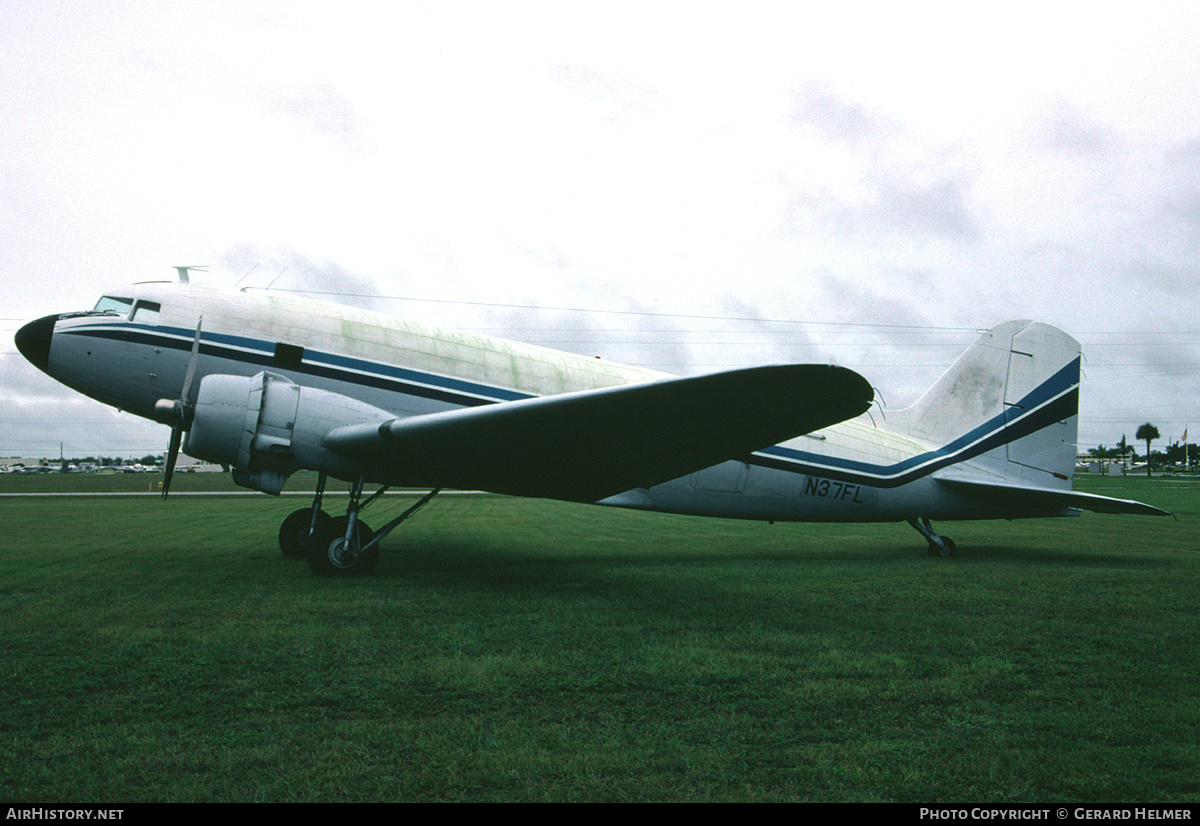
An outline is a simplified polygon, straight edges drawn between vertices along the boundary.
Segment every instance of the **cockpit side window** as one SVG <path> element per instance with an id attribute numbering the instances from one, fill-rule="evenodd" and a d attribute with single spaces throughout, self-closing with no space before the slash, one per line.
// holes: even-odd
<path id="1" fill-rule="evenodd" d="M 101 312 L 124 316 L 129 312 L 133 304 L 133 299 L 108 296 L 103 296 L 97 303 L 93 312 Z"/>
<path id="2" fill-rule="evenodd" d="M 160 303 L 145 301 L 138 301 L 131 317 L 132 321 L 140 322 L 146 324 L 157 324 L 161 308 Z"/>

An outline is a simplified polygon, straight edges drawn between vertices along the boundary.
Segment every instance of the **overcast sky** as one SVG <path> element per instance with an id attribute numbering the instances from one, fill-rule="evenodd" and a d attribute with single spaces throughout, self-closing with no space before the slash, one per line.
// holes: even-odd
<path id="1" fill-rule="evenodd" d="M 1200 425 L 1200 325 L 1196 303 L 1200 221 L 1200 6 L 1191 3 L 1105 4 L 752 3 L 453 3 L 56 2 L 9 0 L 0 25 L 0 271 L 6 301 L 0 357 L 0 456 L 67 455 L 138 455 L 165 450 L 168 430 L 79 398 L 17 356 L 10 336 L 24 319 L 89 307 L 111 285 L 173 276 L 172 265 L 209 264 L 208 282 L 343 293 L 337 300 L 685 374 L 770 362 L 836 361 L 866 375 L 892 408 L 911 403 L 983 329 L 1016 317 L 1058 324 L 1084 343 L 1085 363 L 1080 438 L 1083 447 L 1113 443 L 1151 420 L 1169 441 Z"/>

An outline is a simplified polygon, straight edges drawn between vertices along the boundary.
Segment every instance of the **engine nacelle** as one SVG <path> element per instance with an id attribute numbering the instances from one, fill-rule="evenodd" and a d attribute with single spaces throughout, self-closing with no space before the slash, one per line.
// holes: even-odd
<path id="1" fill-rule="evenodd" d="M 325 448 L 321 442 L 329 431 L 345 425 L 394 419 L 396 415 L 337 393 L 299 385 L 282 376 L 264 372 L 249 377 L 221 374 L 206 375 L 201 381 L 183 449 L 188 455 L 210 462 L 232 466 L 236 484 L 277 495 L 290 475 L 299 469 L 313 469 L 350 479 L 360 474 L 358 467 Z"/>

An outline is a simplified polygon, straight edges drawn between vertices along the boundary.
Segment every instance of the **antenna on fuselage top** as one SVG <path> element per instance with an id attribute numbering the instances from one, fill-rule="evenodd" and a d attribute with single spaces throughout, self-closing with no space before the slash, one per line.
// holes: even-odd
<path id="1" fill-rule="evenodd" d="M 189 266 L 174 266 L 179 276 L 180 283 L 189 283 L 189 271 L 194 270 L 198 272 L 203 272 L 207 270 L 207 265 L 193 265 Z"/>
<path id="2" fill-rule="evenodd" d="M 288 264 L 271 280 L 265 289 L 269 290 L 272 285 L 290 268 L 290 264 Z"/>

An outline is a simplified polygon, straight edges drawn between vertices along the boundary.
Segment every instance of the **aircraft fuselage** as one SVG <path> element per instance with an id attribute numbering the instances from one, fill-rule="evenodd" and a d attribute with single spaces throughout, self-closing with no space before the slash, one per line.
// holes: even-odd
<path id="1" fill-rule="evenodd" d="M 659 380 L 667 374 L 496 338 L 440 328 L 349 307 L 270 294 L 233 291 L 188 284 L 143 283 L 107 294 L 109 310 L 51 316 L 30 323 L 18 335 L 18 344 L 29 359 L 54 378 L 88 396 L 143 417 L 155 420 L 158 401 L 177 398 L 185 382 L 198 327 L 200 333 L 193 388 L 211 374 L 249 377 L 266 372 L 302 386 L 350 398 L 400 419 L 459 409 Z M 978 474 L 996 476 L 994 454 L 1017 437 L 1010 413 L 991 414 L 956 441 L 938 444 L 886 428 L 889 416 L 859 417 L 732 459 L 673 480 L 607 497 L 600 504 L 670 512 L 751 519 L 849 522 L 1074 515 L 1078 512 L 1059 501 L 1038 504 L 996 497 L 993 502 L 938 483 L 936 474 L 949 468 L 978 465 Z M 1077 361 L 1074 375 L 1061 370 L 1051 387 L 1060 408 L 1040 414 L 1073 425 L 1075 410 L 1065 408 L 1079 378 Z M 373 467 L 360 475 L 382 484 L 418 485 L 430 481 L 411 477 L 402 464 L 384 469 Z M 686 417 L 689 410 L 663 410 L 663 417 Z"/>

